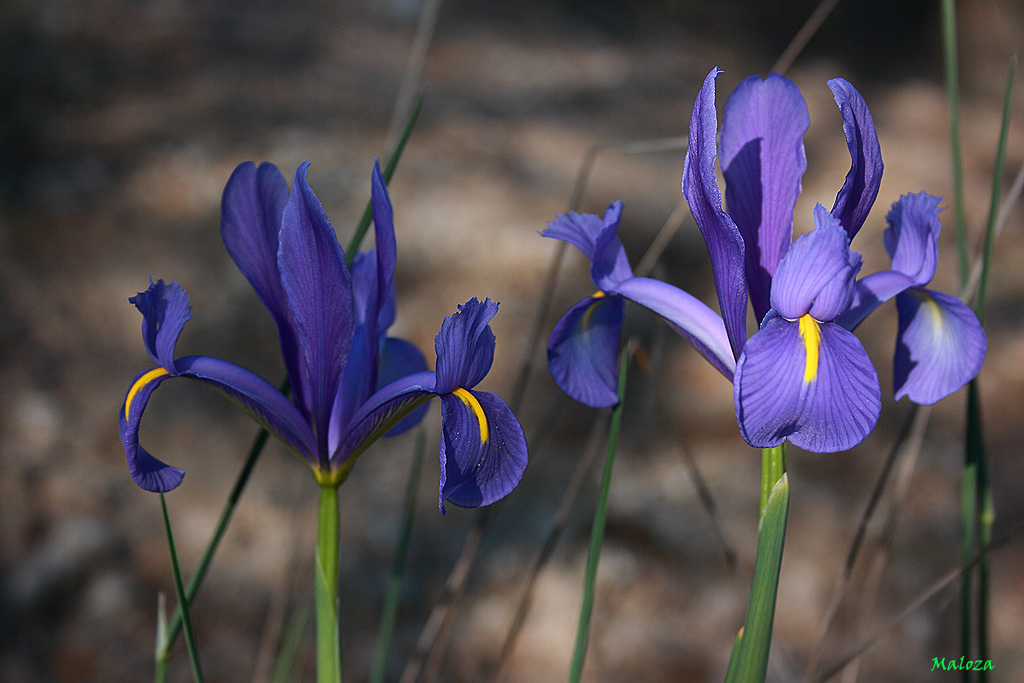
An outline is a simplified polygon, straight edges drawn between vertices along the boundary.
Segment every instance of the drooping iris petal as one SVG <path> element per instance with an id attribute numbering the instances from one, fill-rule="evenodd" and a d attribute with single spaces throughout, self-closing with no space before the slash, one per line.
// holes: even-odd
<path id="1" fill-rule="evenodd" d="M 181 482 L 185 472 L 181 469 L 168 465 L 149 454 L 139 443 L 138 434 L 140 421 L 151 394 L 160 383 L 172 375 L 162 368 L 141 373 L 134 379 L 119 413 L 120 436 L 126 452 L 130 475 L 137 485 L 150 492 L 166 492 L 175 489 Z"/>
<path id="2" fill-rule="evenodd" d="M 381 352 L 378 376 L 378 390 L 391 383 L 405 376 L 427 370 L 426 359 L 420 350 L 414 345 L 408 341 L 400 338 L 388 337 L 385 341 Z M 424 405 L 405 417 L 388 432 L 386 436 L 397 436 L 407 431 L 418 424 L 423 419 L 428 407 Z"/>
<path id="3" fill-rule="evenodd" d="M 318 456 L 323 466 L 327 463 L 327 427 L 340 379 L 348 354 L 354 327 L 352 284 L 345 262 L 345 257 L 334 231 L 319 201 L 308 184 L 306 176 L 309 163 L 305 162 L 297 170 L 290 199 L 283 212 L 279 242 L 279 266 L 300 349 L 299 367 L 304 392 L 296 397 L 305 405 L 319 436 Z"/>
<path id="4" fill-rule="evenodd" d="M 770 308 L 769 297 L 772 273 L 792 241 L 794 207 L 801 190 L 801 178 L 806 168 L 803 136 L 810 124 L 807 106 L 796 84 L 774 72 L 763 81 L 756 75 L 741 81 L 727 101 L 723 114 L 719 152 L 726 188 L 726 205 L 743 238 L 745 248 L 746 276 L 756 319 L 760 321 Z"/>
<path id="5" fill-rule="evenodd" d="M 686 292 L 672 285 L 651 278 L 635 277 L 619 283 L 616 289 L 617 293 L 646 307 L 664 318 L 681 334 L 688 339 L 705 358 L 728 379 L 732 379 L 735 368 L 735 363 L 725 326 L 721 317 L 702 302 Z M 615 378 L 615 359 L 613 354 L 610 361 L 611 388 L 614 393 L 617 382 Z"/>
<path id="6" fill-rule="evenodd" d="M 254 420 L 298 454 L 307 458 L 315 451 L 316 440 L 308 424 L 295 405 L 275 387 L 261 377 L 242 367 L 230 362 L 206 356 L 189 356 L 178 359 L 179 376 L 197 379 L 220 391 Z"/>
<path id="7" fill-rule="evenodd" d="M 459 305 L 456 313 L 445 318 L 435 339 L 436 363 L 436 393 L 441 394 L 449 393 L 459 387 L 470 388 L 476 385 L 485 377 L 493 362 L 495 339 L 487 323 L 497 314 L 498 304 L 487 299 L 481 303 L 475 297 L 465 304 Z"/>
<path id="8" fill-rule="evenodd" d="M 786 440 L 804 449 L 818 453 L 846 450 L 863 440 L 876 423 L 880 408 L 880 393 L 877 375 L 864 349 L 852 333 L 833 323 L 818 323 L 809 317 L 800 321 L 791 321 L 779 316 L 770 316 L 747 344 L 737 364 L 734 391 L 737 419 L 742 436 L 752 446 L 761 448 L 777 446 Z"/>
<path id="9" fill-rule="evenodd" d="M 603 296 L 586 298 L 572 307 L 555 325 L 547 346 L 550 371 L 558 386 L 576 401 L 595 408 L 610 407 L 618 404 L 616 360 L 622 325 L 624 302 L 619 296 Z"/>
<path id="10" fill-rule="evenodd" d="M 129 302 L 134 304 L 143 316 L 142 329 L 143 340 L 150 357 L 170 373 L 176 373 L 174 355 L 177 340 L 186 322 L 192 318 L 188 295 L 176 281 L 166 285 L 162 279 L 153 284 L 152 279 L 147 290 L 129 298 Z"/>
<path id="11" fill-rule="evenodd" d="M 957 298 L 932 290 L 912 289 L 897 296 L 899 326 L 894 364 L 894 386 L 896 399 L 907 396 L 916 403 L 930 405 L 958 390 L 977 375 L 984 361 L 987 347 L 986 335 L 972 310 Z"/>
<path id="12" fill-rule="evenodd" d="M 527 445 L 525 435 L 517 419 L 501 398 L 493 393 L 460 389 L 454 393 L 441 396 L 442 432 L 440 460 L 439 508 L 443 515 L 446 500 L 461 507 L 477 507 L 493 503 L 508 494 L 519 482 L 527 463 Z"/>
<path id="13" fill-rule="evenodd" d="M 848 81 L 838 78 L 827 81 L 843 118 L 843 127 L 852 161 L 850 170 L 830 212 L 839 219 L 851 240 L 863 225 L 877 195 L 883 171 L 880 147 L 872 116 L 864 99 Z"/>
<path id="14" fill-rule="evenodd" d="M 142 416 L 152 392 L 169 377 L 184 377 L 199 380 L 217 389 L 292 450 L 305 457 L 314 452 L 314 438 L 304 418 L 295 406 L 277 389 L 255 374 L 230 362 L 204 356 L 188 356 L 177 360 L 178 374 L 170 374 L 163 367 L 138 375 L 127 393 L 120 414 L 121 438 L 127 454 L 130 472 L 139 486 L 150 491 L 169 491 L 178 485 L 183 475 L 181 470 L 166 465 L 147 453 L 138 443 L 138 432 Z"/>
<path id="15" fill-rule="evenodd" d="M 771 298 L 772 308 L 785 318 L 795 320 L 808 313 L 820 321 L 832 321 L 848 309 L 855 292 L 855 278 L 861 264 L 860 255 L 849 250 L 849 239 L 836 218 L 819 205 L 815 208 L 816 229 L 807 234 L 798 236 L 778 266 L 772 284 Z"/>
<path id="16" fill-rule="evenodd" d="M 938 205 L 942 198 L 922 193 L 902 195 L 886 215 L 889 226 L 883 234 L 884 243 L 892 261 L 892 269 L 910 277 L 917 286 L 924 286 L 934 277 L 938 256 L 937 240 L 942 227 L 938 215 L 941 210 Z"/>
<path id="17" fill-rule="evenodd" d="M 732 218 L 721 209 L 721 193 L 717 183 L 715 170 L 717 121 L 715 106 L 715 80 L 721 72 L 716 66 L 707 76 L 696 100 L 690 122 L 689 143 L 685 159 L 682 183 L 682 190 L 706 244 L 711 258 L 715 285 L 723 318 L 734 356 L 738 356 L 746 340 L 747 298 L 744 258 L 744 243 L 741 233 Z"/>

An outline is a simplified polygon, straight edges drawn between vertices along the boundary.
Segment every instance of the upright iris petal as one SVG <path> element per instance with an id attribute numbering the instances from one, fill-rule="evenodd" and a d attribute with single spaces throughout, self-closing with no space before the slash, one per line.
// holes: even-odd
<path id="1" fill-rule="evenodd" d="M 877 134 L 869 108 L 860 93 L 845 79 L 838 78 L 827 81 L 843 118 L 843 127 L 852 162 L 844 183 L 837 196 L 832 212 L 844 227 L 851 241 L 861 228 L 877 196 L 883 170 L 883 166 Z"/>
<path id="2" fill-rule="evenodd" d="M 763 81 L 756 75 L 747 78 L 738 85 L 727 101 L 722 122 L 719 155 L 726 186 L 726 200 L 728 211 L 742 234 L 745 250 L 745 272 L 755 317 L 759 322 L 770 308 L 769 297 L 772 275 L 792 241 L 794 205 L 801 191 L 801 178 L 806 168 L 803 136 L 810 124 L 806 103 L 795 84 L 778 74 L 771 74 Z"/>
<path id="3" fill-rule="evenodd" d="M 748 299 L 745 272 L 745 248 L 743 236 L 732 217 L 722 209 L 721 192 L 717 184 L 715 169 L 717 120 L 715 108 L 715 81 L 721 72 L 716 66 L 707 76 L 696 100 L 690 123 L 689 142 L 684 164 L 682 192 L 689 204 L 710 255 L 715 285 L 724 322 L 735 358 L 739 355 L 746 338 L 747 303 Z"/>

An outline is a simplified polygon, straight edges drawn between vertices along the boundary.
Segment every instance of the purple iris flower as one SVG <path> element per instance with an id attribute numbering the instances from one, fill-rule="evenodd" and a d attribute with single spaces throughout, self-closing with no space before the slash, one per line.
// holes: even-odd
<path id="1" fill-rule="evenodd" d="M 489 504 L 508 494 L 519 481 L 527 461 L 527 445 L 521 425 L 501 397 L 474 389 L 492 367 L 495 338 L 488 325 L 499 304 L 472 299 L 444 321 L 435 339 L 436 371 L 427 371 L 424 357 L 410 342 L 385 335 L 395 316 L 394 277 L 396 254 L 392 207 L 378 164 L 372 172 L 372 202 L 376 248 L 357 254 L 350 270 L 333 228 L 306 179 L 308 161 L 298 168 L 291 193 L 276 166 L 240 164 L 224 189 L 221 233 L 229 252 L 275 319 L 293 396 L 289 398 L 264 379 L 233 363 L 205 356 L 175 357 L 175 345 L 185 323 L 191 318 L 188 297 L 177 283 L 152 282 L 147 290 L 130 299 L 143 315 L 142 331 L 146 347 L 157 368 L 139 374 L 130 387 L 120 414 L 120 429 L 132 478 L 148 491 L 170 491 L 180 483 L 184 473 L 147 453 L 138 442 L 139 423 L 151 393 L 169 376 L 198 379 L 219 390 L 307 462 L 319 484 L 336 486 L 347 476 L 355 460 L 378 437 L 407 430 L 422 418 L 425 402 L 437 395 L 442 399 L 440 510 L 446 500 L 466 508 Z"/>
<path id="2" fill-rule="evenodd" d="M 984 334 L 970 310 L 955 298 L 922 288 L 934 275 L 938 232 L 937 201 L 923 194 L 904 197 L 893 206 L 885 238 L 894 269 L 856 280 L 862 260 L 849 246 L 876 199 L 882 173 L 880 148 L 869 109 L 860 94 L 844 79 L 828 81 L 840 110 L 853 164 L 831 210 L 815 207 L 815 230 L 793 241 L 793 212 L 806 162 L 802 137 L 810 124 L 806 104 L 794 83 L 778 74 L 742 81 L 727 101 L 718 145 L 715 94 L 716 67 L 706 78 L 693 109 L 682 188 L 710 254 L 721 316 L 677 287 L 632 275 L 617 233 L 622 204 L 612 204 L 605 216 L 561 215 L 542 234 L 574 244 L 592 260 L 591 275 L 599 292 L 573 307 L 557 324 L 548 345 L 549 363 L 556 382 L 575 399 L 597 408 L 616 404 L 614 362 L 621 327 L 623 298 L 634 300 L 664 317 L 733 383 L 737 420 L 744 439 L 754 447 L 774 447 L 787 440 L 810 451 L 843 451 L 859 443 L 872 430 L 881 408 L 878 377 L 863 347 L 850 330 L 882 302 L 896 295 L 901 317 L 895 365 L 897 395 L 928 404 L 958 389 L 977 373 L 984 357 Z M 724 210 L 714 168 L 720 157 L 729 211 Z M 748 300 L 761 328 L 747 339 Z"/>

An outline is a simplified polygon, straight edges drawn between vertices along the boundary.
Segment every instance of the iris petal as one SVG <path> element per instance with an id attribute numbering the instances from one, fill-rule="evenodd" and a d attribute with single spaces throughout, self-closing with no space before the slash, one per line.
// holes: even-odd
<path id="1" fill-rule="evenodd" d="M 339 448 L 334 451 L 331 464 L 335 467 L 354 455 L 359 455 L 371 444 L 384 435 L 408 415 L 435 395 L 434 387 L 436 380 L 435 372 L 423 371 L 404 376 L 386 385 L 376 392 L 363 403 L 353 416 L 349 427 Z"/>
<path id="2" fill-rule="evenodd" d="M 883 171 L 883 166 L 877 134 L 869 108 L 861 95 L 848 81 L 838 78 L 827 81 L 843 118 L 843 127 L 852 161 L 850 170 L 830 212 L 839 219 L 851 240 L 863 225 L 877 195 Z"/>
<path id="3" fill-rule="evenodd" d="M 807 106 L 796 85 L 781 75 L 772 73 L 763 81 L 756 74 L 742 81 L 727 100 L 723 114 L 719 155 L 726 186 L 726 203 L 730 214 L 742 234 L 745 248 L 746 275 L 756 319 L 761 320 L 770 308 L 769 295 L 772 275 L 792 240 L 794 207 L 801 190 L 801 178 L 806 168 L 803 136 L 810 124 Z"/>
<path id="4" fill-rule="evenodd" d="M 332 406 L 349 351 L 354 325 L 352 283 L 345 264 L 345 256 L 322 206 L 305 179 L 309 163 L 305 162 L 297 170 L 290 199 L 283 212 L 279 251 L 279 260 L 282 283 L 286 293 L 301 352 L 299 366 L 303 384 L 303 393 L 295 395 L 306 407 L 320 436 L 319 459 L 326 465 L 328 424 Z"/>
<path id="5" fill-rule="evenodd" d="M 459 387 L 473 387 L 485 377 L 493 362 L 495 339 L 488 324 L 497 312 L 498 304 L 487 299 L 481 303 L 475 297 L 465 304 L 459 305 L 456 313 L 445 318 L 435 340 L 437 382 L 436 391 L 439 395 L 448 393 Z"/>
<path id="6" fill-rule="evenodd" d="M 138 438 L 139 425 L 150 396 L 159 384 L 172 375 L 165 373 L 155 375 L 150 372 L 143 372 L 136 377 L 126 397 L 125 403 L 119 413 L 120 434 L 126 453 L 130 474 L 135 483 L 145 490 L 153 492 L 167 492 L 177 487 L 181 482 L 185 471 L 160 461 L 147 452 L 140 444 Z M 152 379 L 147 379 L 145 375 L 151 375 Z"/>
<path id="7" fill-rule="evenodd" d="M 813 452 L 834 452 L 848 449 L 860 442 L 874 426 L 880 410 L 880 393 L 877 375 L 860 342 L 848 331 L 833 323 L 814 324 L 818 335 L 816 340 L 808 339 L 801 331 L 799 323 L 774 316 L 766 320 L 760 331 L 749 340 L 737 364 L 734 392 L 738 424 L 743 437 L 750 445 L 762 448 L 776 446 L 787 440 L 800 447 Z M 817 357 L 816 368 L 808 374 L 808 350 L 811 343 L 816 345 Z"/>
<path id="8" fill-rule="evenodd" d="M 958 390 L 977 375 L 984 361 L 987 345 L 986 335 L 972 310 L 957 298 L 936 291 L 914 289 L 897 296 L 899 327 L 894 364 L 895 399 L 907 396 L 915 403 L 929 405 Z"/>
<path id="9" fill-rule="evenodd" d="M 646 307 L 664 318 L 681 334 L 688 339 L 705 358 L 728 379 L 732 379 L 735 368 L 735 362 L 722 318 L 705 304 L 686 292 L 674 286 L 655 279 L 635 277 L 618 284 L 616 292 Z M 614 364 L 614 354 L 610 360 L 612 382 L 611 389 L 615 391 Z"/>
<path id="10" fill-rule="evenodd" d="M 121 438 L 125 448 L 132 477 L 140 487 L 150 491 L 169 491 L 180 483 L 183 472 L 179 469 L 168 466 L 147 453 L 138 443 L 138 432 L 143 413 L 153 391 L 166 379 L 177 376 L 199 380 L 220 391 L 287 446 L 300 455 L 308 459 L 314 451 L 314 438 L 304 418 L 295 406 L 277 389 L 255 374 L 230 362 L 204 356 L 189 356 L 178 359 L 177 364 L 180 372 L 176 375 L 163 371 L 142 373 L 134 381 L 120 415 Z"/>
<path id="11" fill-rule="evenodd" d="M 389 337 L 385 341 L 380 359 L 380 366 L 378 374 L 378 389 L 405 376 L 427 370 L 426 359 L 420 350 L 414 345 L 408 341 L 400 338 Z M 428 407 L 424 405 L 403 419 L 388 432 L 385 436 L 396 436 L 405 432 L 417 425 L 423 419 Z"/>
<path id="12" fill-rule="evenodd" d="M 632 271 L 624 248 L 618 236 L 623 202 L 617 201 L 611 204 L 607 210 L 604 218 L 602 231 L 598 234 L 595 244 L 591 267 L 592 280 L 599 289 L 607 289 L 613 287 L 615 283 L 632 276 Z"/>
<path id="13" fill-rule="evenodd" d="M 541 236 L 564 241 L 578 248 L 589 260 L 593 260 L 597 238 L 605 226 L 605 222 L 598 216 L 591 214 L 581 214 L 574 211 L 567 214 L 558 214 L 555 220 L 548 223 L 546 229 L 541 232 Z"/>
<path id="14" fill-rule="evenodd" d="M 166 285 L 162 279 L 154 283 L 150 279 L 150 285 L 146 291 L 129 298 L 129 302 L 134 304 L 143 316 L 142 329 L 143 338 L 147 351 L 152 359 L 172 374 L 176 373 L 174 355 L 177 340 L 186 322 L 192 318 L 188 295 L 176 281 Z"/>
<path id="15" fill-rule="evenodd" d="M 734 357 L 738 356 L 746 340 L 747 294 L 744 260 L 744 243 L 741 233 L 732 218 L 721 209 L 722 200 L 715 173 L 717 118 L 715 107 L 715 80 L 721 72 L 716 66 L 707 76 L 695 103 L 690 123 L 689 144 L 685 159 L 682 183 L 682 190 L 706 244 L 711 258 L 715 285 L 723 318 L 733 351 Z"/>
<path id="16" fill-rule="evenodd" d="M 525 435 L 517 419 L 501 398 L 489 392 L 459 390 L 455 393 L 442 395 L 442 438 L 440 448 L 441 475 L 439 489 L 439 508 L 443 515 L 446 501 L 462 507 L 477 507 L 493 503 L 508 494 L 519 482 L 527 463 L 527 445 Z"/>
<path id="17" fill-rule="evenodd" d="M 931 281 L 936 270 L 938 249 L 937 242 L 941 228 L 941 222 L 938 215 L 941 210 L 938 205 L 942 198 L 922 193 L 904 195 L 894 203 L 887 216 L 889 224 L 883 235 L 886 248 L 892 261 L 892 269 L 905 274 L 912 279 L 915 285 L 922 286 Z"/>
<path id="18" fill-rule="evenodd" d="M 558 386 L 575 400 L 588 406 L 598 408 L 614 406 L 618 403 L 616 362 L 623 318 L 623 300 L 616 296 L 587 297 L 572 307 L 555 325 L 548 343 L 549 368 Z"/>
<path id="19" fill-rule="evenodd" d="M 820 321 L 831 321 L 847 310 L 855 292 L 855 277 L 861 265 L 860 256 L 849 249 L 849 239 L 837 220 L 818 204 L 815 209 L 816 229 L 807 234 L 798 236 L 780 263 L 772 283 L 771 301 L 773 309 L 787 319 L 794 320 L 808 313 Z"/>

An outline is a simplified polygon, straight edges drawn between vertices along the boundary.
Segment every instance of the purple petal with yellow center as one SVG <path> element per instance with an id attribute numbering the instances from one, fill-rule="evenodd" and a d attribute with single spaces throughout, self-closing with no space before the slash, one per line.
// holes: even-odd
<path id="1" fill-rule="evenodd" d="M 442 395 L 442 435 L 440 451 L 439 509 L 443 515 L 446 501 L 462 507 L 478 507 L 495 502 L 513 490 L 520 480 L 527 464 L 527 443 L 522 427 L 512 412 L 500 397 L 492 393 L 459 389 L 452 393 Z"/>
<path id="2" fill-rule="evenodd" d="M 550 371 L 558 386 L 576 401 L 595 408 L 611 407 L 618 403 L 616 361 L 622 325 L 624 303 L 621 297 L 601 295 L 586 298 L 572 307 L 556 324 L 549 339 L 547 350 Z"/>
<path id="3" fill-rule="evenodd" d="M 318 437 L 318 458 L 323 468 L 328 464 L 328 426 L 332 408 L 349 351 L 354 326 L 352 284 L 345 262 L 345 256 L 323 208 L 306 180 L 309 163 L 305 162 L 297 170 L 290 199 L 283 212 L 278 258 L 282 283 L 294 323 L 300 352 L 298 367 L 303 384 L 303 393 L 295 396 L 306 407 Z"/>
<path id="4" fill-rule="evenodd" d="M 852 333 L 833 323 L 819 323 L 807 315 L 794 322 L 769 314 L 760 331 L 750 339 L 737 363 L 734 391 L 737 419 L 742 437 L 752 446 L 762 448 L 779 446 L 785 440 L 812 452 L 835 452 L 848 449 L 860 442 L 873 428 L 880 411 L 880 393 L 877 375 L 864 349 Z"/>
<path id="5" fill-rule="evenodd" d="M 747 300 L 743 238 L 735 222 L 722 208 L 722 199 L 715 172 L 717 121 L 715 106 L 715 80 L 721 72 L 716 66 L 707 76 L 696 100 L 690 122 L 689 143 L 684 164 L 682 190 L 708 249 L 711 260 L 716 291 L 734 357 L 738 357 L 746 340 Z"/>
<path id="6" fill-rule="evenodd" d="M 872 116 L 864 99 L 848 81 L 837 78 L 828 81 L 843 120 L 843 128 L 851 158 L 851 167 L 839 192 L 831 212 L 842 224 L 851 240 L 861 228 L 876 198 L 881 180 L 883 169 L 880 147 Z"/>
<path id="7" fill-rule="evenodd" d="M 896 400 L 906 395 L 915 403 L 929 405 L 958 390 L 978 374 L 985 358 L 987 346 L 986 335 L 972 310 L 957 298 L 935 291 L 915 288 L 896 296 L 899 326 L 894 364 L 894 384 Z"/>
<path id="8" fill-rule="evenodd" d="M 778 266 L 772 284 L 771 298 L 772 308 L 782 316 L 790 320 L 796 320 L 808 313 L 817 321 L 831 321 L 847 311 L 855 293 L 855 278 L 861 264 L 860 255 L 849 250 L 849 239 L 839 223 L 822 205 L 817 205 L 814 212 L 816 228 L 808 234 L 798 236 Z"/>
<path id="9" fill-rule="evenodd" d="M 761 320 L 770 308 L 769 297 L 772 275 L 792 240 L 794 207 L 801 190 L 801 178 L 806 168 L 803 136 L 810 124 L 807 106 L 796 84 L 774 72 L 763 81 L 756 75 L 741 81 L 726 102 L 722 122 L 719 155 L 726 186 L 726 205 L 743 238 L 745 251 L 745 272 L 756 319 Z"/>

